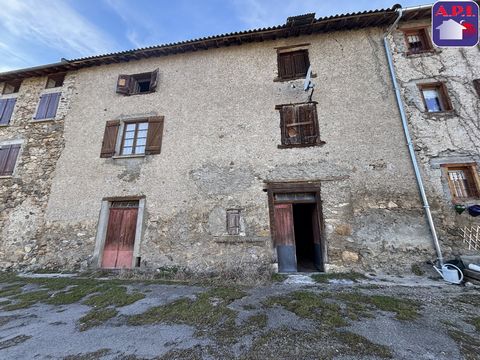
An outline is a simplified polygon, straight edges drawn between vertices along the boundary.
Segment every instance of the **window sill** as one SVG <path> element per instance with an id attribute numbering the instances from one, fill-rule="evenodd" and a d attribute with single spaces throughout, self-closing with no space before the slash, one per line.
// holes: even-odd
<path id="1" fill-rule="evenodd" d="M 436 116 L 444 118 L 445 117 L 452 117 L 457 116 L 457 113 L 454 111 L 456 110 L 450 110 L 446 111 L 432 112 L 425 111 L 423 112 L 426 116 L 430 118 L 432 117 L 436 117 Z"/>
<path id="2" fill-rule="evenodd" d="M 121 159 L 138 158 L 145 158 L 146 156 L 146 154 L 135 154 L 133 155 L 118 155 L 112 156 L 112 159 Z"/>
<path id="3" fill-rule="evenodd" d="M 297 77 L 291 78 L 282 78 L 278 77 L 274 78 L 273 82 L 287 82 L 295 80 L 304 80 L 306 77 L 306 73 L 305 75 Z M 316 73 L 312 73 L 311 78 L 316 78 L 317 76 L 317 74 Z"/>
<path id="4" fill-rule="evenodd" d="M 8 123 L 6 124 L 0 124 L 0 128 L 3 127 L 8 127 L 12 124 Z"/>
<path id="5" fill-rule="evenodd" d="M 4 176 L 0 176 L 0 179 L 8 179 L 13 178 L 13 175 L 2 175 Z"/>
<path id="6" fill-rule="evenodd" d="M 326 144 L 326 142 L 324 141 L 320 141 L 319 143 L 313 144 L 303 144 L 285 145 L 277 145 L 277 148 L 282 149 L 297 148 L 316 147 L 322 146 Z"/>
<path id="7" fill-rule="evenodd" d="M 53 122 L 57 119 L 55 118 L 48 118 L 46 119 L 33 119 L 29 122 L 32 123 L 40 123 L 49 122 Z"/>
<path id="8" fill-rule="evenodd" d="M 426 50 L 418 52 L 406 52 L 405 54 L 407 58 L 412 58 L 423 57 L 432 56 L 437 54 L 441 52 L 440 51 L 433 49 L 428 49 L 430 50 Z"/>

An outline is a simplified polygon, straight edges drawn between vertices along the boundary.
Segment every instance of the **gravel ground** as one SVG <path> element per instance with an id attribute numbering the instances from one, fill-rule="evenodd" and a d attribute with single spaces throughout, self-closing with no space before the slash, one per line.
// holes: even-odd
<path id="1" fill-rule="evenodd" d="M 378 277 L 354 281 L 330 279 L 324 283 L 310 281 L 308 277 L 299 276 L 257 287 L 168 285 L 155 283 L 89 280 L 84 283 L 78 279 L 14 278 L 10 276 L 0 283 L 0 359 L 278 359 L 480 359 L 480 287 L 455 286 L 421 277 L 402 278 Z"/>

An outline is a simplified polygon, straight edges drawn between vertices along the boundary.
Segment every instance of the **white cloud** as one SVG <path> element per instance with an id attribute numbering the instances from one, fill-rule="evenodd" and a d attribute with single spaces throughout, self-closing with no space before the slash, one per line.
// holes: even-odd
<path id="1" fill-rule="evenodd" d="M 35 43 L 43 47 L 57 50 L 63 53 L 67 57 L 73 57 L 88 56 L 108 52 L 114 49 L 115 45 L 111 38 L 74 10 L 66 1 L 54 0 L 0 0 L 0 28 L 3 35 L 2 40 L 11 53 L 15 53 L 27 44 Z M 5 42 L 5 35 L 9 36 L 10 41 Z"/>
<path id="2" fill-rule="evenodd" d="M 127 39 L 134 47 L 139 48 L 153 45 L 160 38 L 161 32 L 160 24 L 152 18 L 148 12 L 141 6 L 135 2 L 126 0 L 105 0 L 105 2 L 122 20 L 125 25 L 126 29 L 125 35 Z"/>

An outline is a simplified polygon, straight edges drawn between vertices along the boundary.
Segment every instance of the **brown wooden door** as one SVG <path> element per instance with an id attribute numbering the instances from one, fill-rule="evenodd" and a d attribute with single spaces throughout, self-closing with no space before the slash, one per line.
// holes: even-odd
<path id="1" fill-rule="evenodd" d="M 102 268 L 132 268 L 133 253 L 136 229 L 136 225 L 138 212 L 138 208 L 111 208 L 110 211 L 105 244 L 103 253 L 102 264 Z"/>
<path id="2" fill-rule="evenodd" d="M 297 270 L 295 244 L 295 239 L 293 215 L 293 209 L 292 204 L 276 204 L 274 207 L 275 231 L 275 242 L 277 253 L 279 272 L 296 272 Z"/>

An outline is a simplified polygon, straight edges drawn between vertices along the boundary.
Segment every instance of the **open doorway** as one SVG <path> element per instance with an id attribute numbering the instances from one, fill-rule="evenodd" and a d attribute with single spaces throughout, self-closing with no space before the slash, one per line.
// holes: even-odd
<path id="1" fill-rule="evenodd" d="M 326 256 L 325 244 L 322 237 L 322 224 L 320 191 L 319 184 L 301 183 L 276 183 L 269 185 L 269 202 L 272 227 L 274 231 L 272 235 L 276 249 L 279 272 L 323 272 Z"/>
<path id="2" fill-rule="evenodd" d="M 310 272 L 319 271 L 315 265 L 315 252 L 314 239 L 313 218 L 315 215 L 315 204 L 293 204 L 293 216 L 295 240 L 295 245 L 297 264 L 297 272 Z"/>

